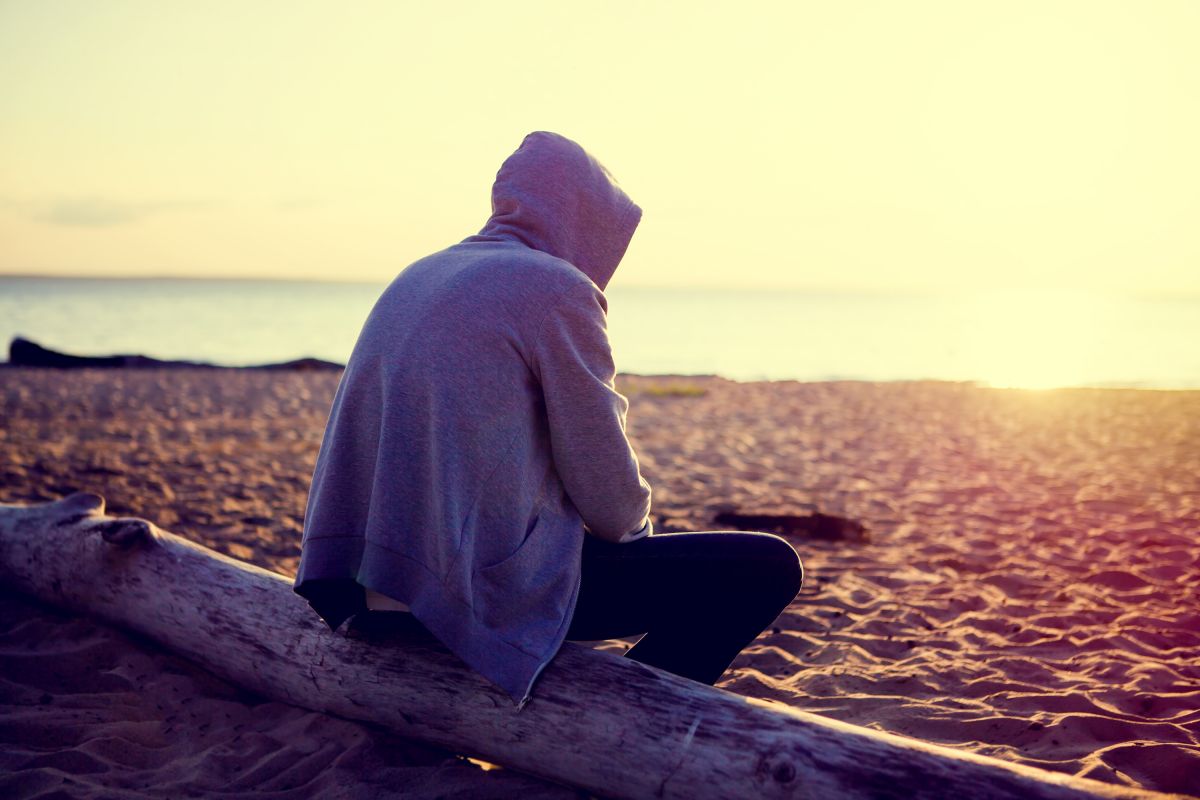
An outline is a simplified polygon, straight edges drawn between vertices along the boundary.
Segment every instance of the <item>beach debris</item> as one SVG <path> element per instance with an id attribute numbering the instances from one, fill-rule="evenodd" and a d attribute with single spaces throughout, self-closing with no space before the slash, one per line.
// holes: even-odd
<path id="1" fill-rule="evenodd" d="M 818 512 L 804 515 L 743 512 L 736 509 L 718 511 L 714 517 L 715 523 L 741 530 L 770 532 L 788 536 L 805 536 L 816 539 L 858 542 L 870 542 L 870 531 L 862 522 L 844 517 Z"/>
<path id="2" fill-rule="evenodd" d="M 714 798 L 932 798 L 965 797 L 977 800 L 1078 800 L 1093 798 L 1148 800 L 1169 795 L 1038 769 L 833 720 L 777 703 L 737 695 L 568 641 L 543 673 L 529 703 L 519 710 L 503 691 L 487 682 L 436 642 L 386 632 L 330 632 L 283 576 L 217 553 L 140 519 L 106 517 L 103 497 L 79 493 L 54 502 L 27 506 L 0 504 L 0 583 L 45 603 L 126 628 L 188 658 L 247 691 L 320 712 L 370 722 L 465 755 L 609 797 Z"/>

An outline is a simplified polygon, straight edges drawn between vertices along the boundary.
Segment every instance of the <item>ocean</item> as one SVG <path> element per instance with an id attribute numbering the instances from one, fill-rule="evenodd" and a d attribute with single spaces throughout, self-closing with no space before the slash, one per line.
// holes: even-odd
<path id="1" fill-rule="evenodd" d="M 1076 291 L 1028 291 L 869 293 L 612 286 L 609 290 L 609 333 L 619 371 L 646 374 L 716 374 L 739 380 L 944 380 L 1032 388 L 1069 387 L 1200 388 L 1200 298 L 1131 297 Z M 88 355 L 135 354 L 236 365 L 276 362 L 307 356 L 345 362 L 361 325 L 384 284 L 293 281 L 0 277 L 0 334 L 6 342 L 19 335 L 56 350 Z"/>

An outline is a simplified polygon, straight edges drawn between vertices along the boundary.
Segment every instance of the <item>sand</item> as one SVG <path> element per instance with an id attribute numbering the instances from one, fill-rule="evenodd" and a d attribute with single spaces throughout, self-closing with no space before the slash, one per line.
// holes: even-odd
<path id="1" fill-rule="evenodd" d="M 802 596 L 731 666 L 719 686 L 847 721 L 1102 781 L 1200 795 L 1200 393 L 1117 390 L 1019 391 L 940 383 L 735 383 L 720 378 L 621 377 L 630 400 L 629 429 L 655 493 L 654 510 L 660 529 L 713 529 L 712 514 L 731 506 L 758 513 L 830 512 L 865 522 L 871 542 L 791 540 L 806 562 Z M 143 640 L 4 595 L 0 615 L 0 795 L 7 797 L 185 796 L 225 791 L 241 797 L 575 797 L 577 793 L 504 770 L 490 770 L 375 728 L 252 697 Z M 44 371 L 0 369 L 0 501 L 40 501 L 87 489 L 105 495 L 111 513 L 137 515 L 226 553 L 290 575 L 297 561 L 305 494 L 337 374 L 242 371 Z"/>

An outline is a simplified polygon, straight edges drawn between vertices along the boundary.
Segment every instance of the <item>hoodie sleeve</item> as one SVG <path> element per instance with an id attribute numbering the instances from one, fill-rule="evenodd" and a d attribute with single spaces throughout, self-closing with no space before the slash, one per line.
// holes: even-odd
<path id="1" fill-rule="evenodd" d="M 553 456 L 560 478 L 590 533 L 611 542 L 629 542 L 653 533 L 649 515 L 652 490 L 639 471 L 638 461 L 626 434 L 627 399 L 615 390 L 615 369 L 606 328 L 606 301 L 599 289 L 582 283 L 566 291 L 544 319 L 533 347 L 533 368 L 541 383 L 547 412 Z"/>

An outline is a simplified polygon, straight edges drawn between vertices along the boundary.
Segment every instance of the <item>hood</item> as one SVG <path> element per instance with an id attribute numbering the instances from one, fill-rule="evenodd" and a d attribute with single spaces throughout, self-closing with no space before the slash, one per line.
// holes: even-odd
<path id="1" fill-rule="evenodd" d="M 603 290 L 607 285 L 626 250 L 641 217 L 641 210 L 621 189 L 608 171 L 579 145 L 560 135 L 547 132 L 535 132 L 528 135 L 517 150 L 501 166 L 492 189 L 492 215 L 478 236 L 467 240 L 511 239 L 569 262 L 585 274 Z"/>

